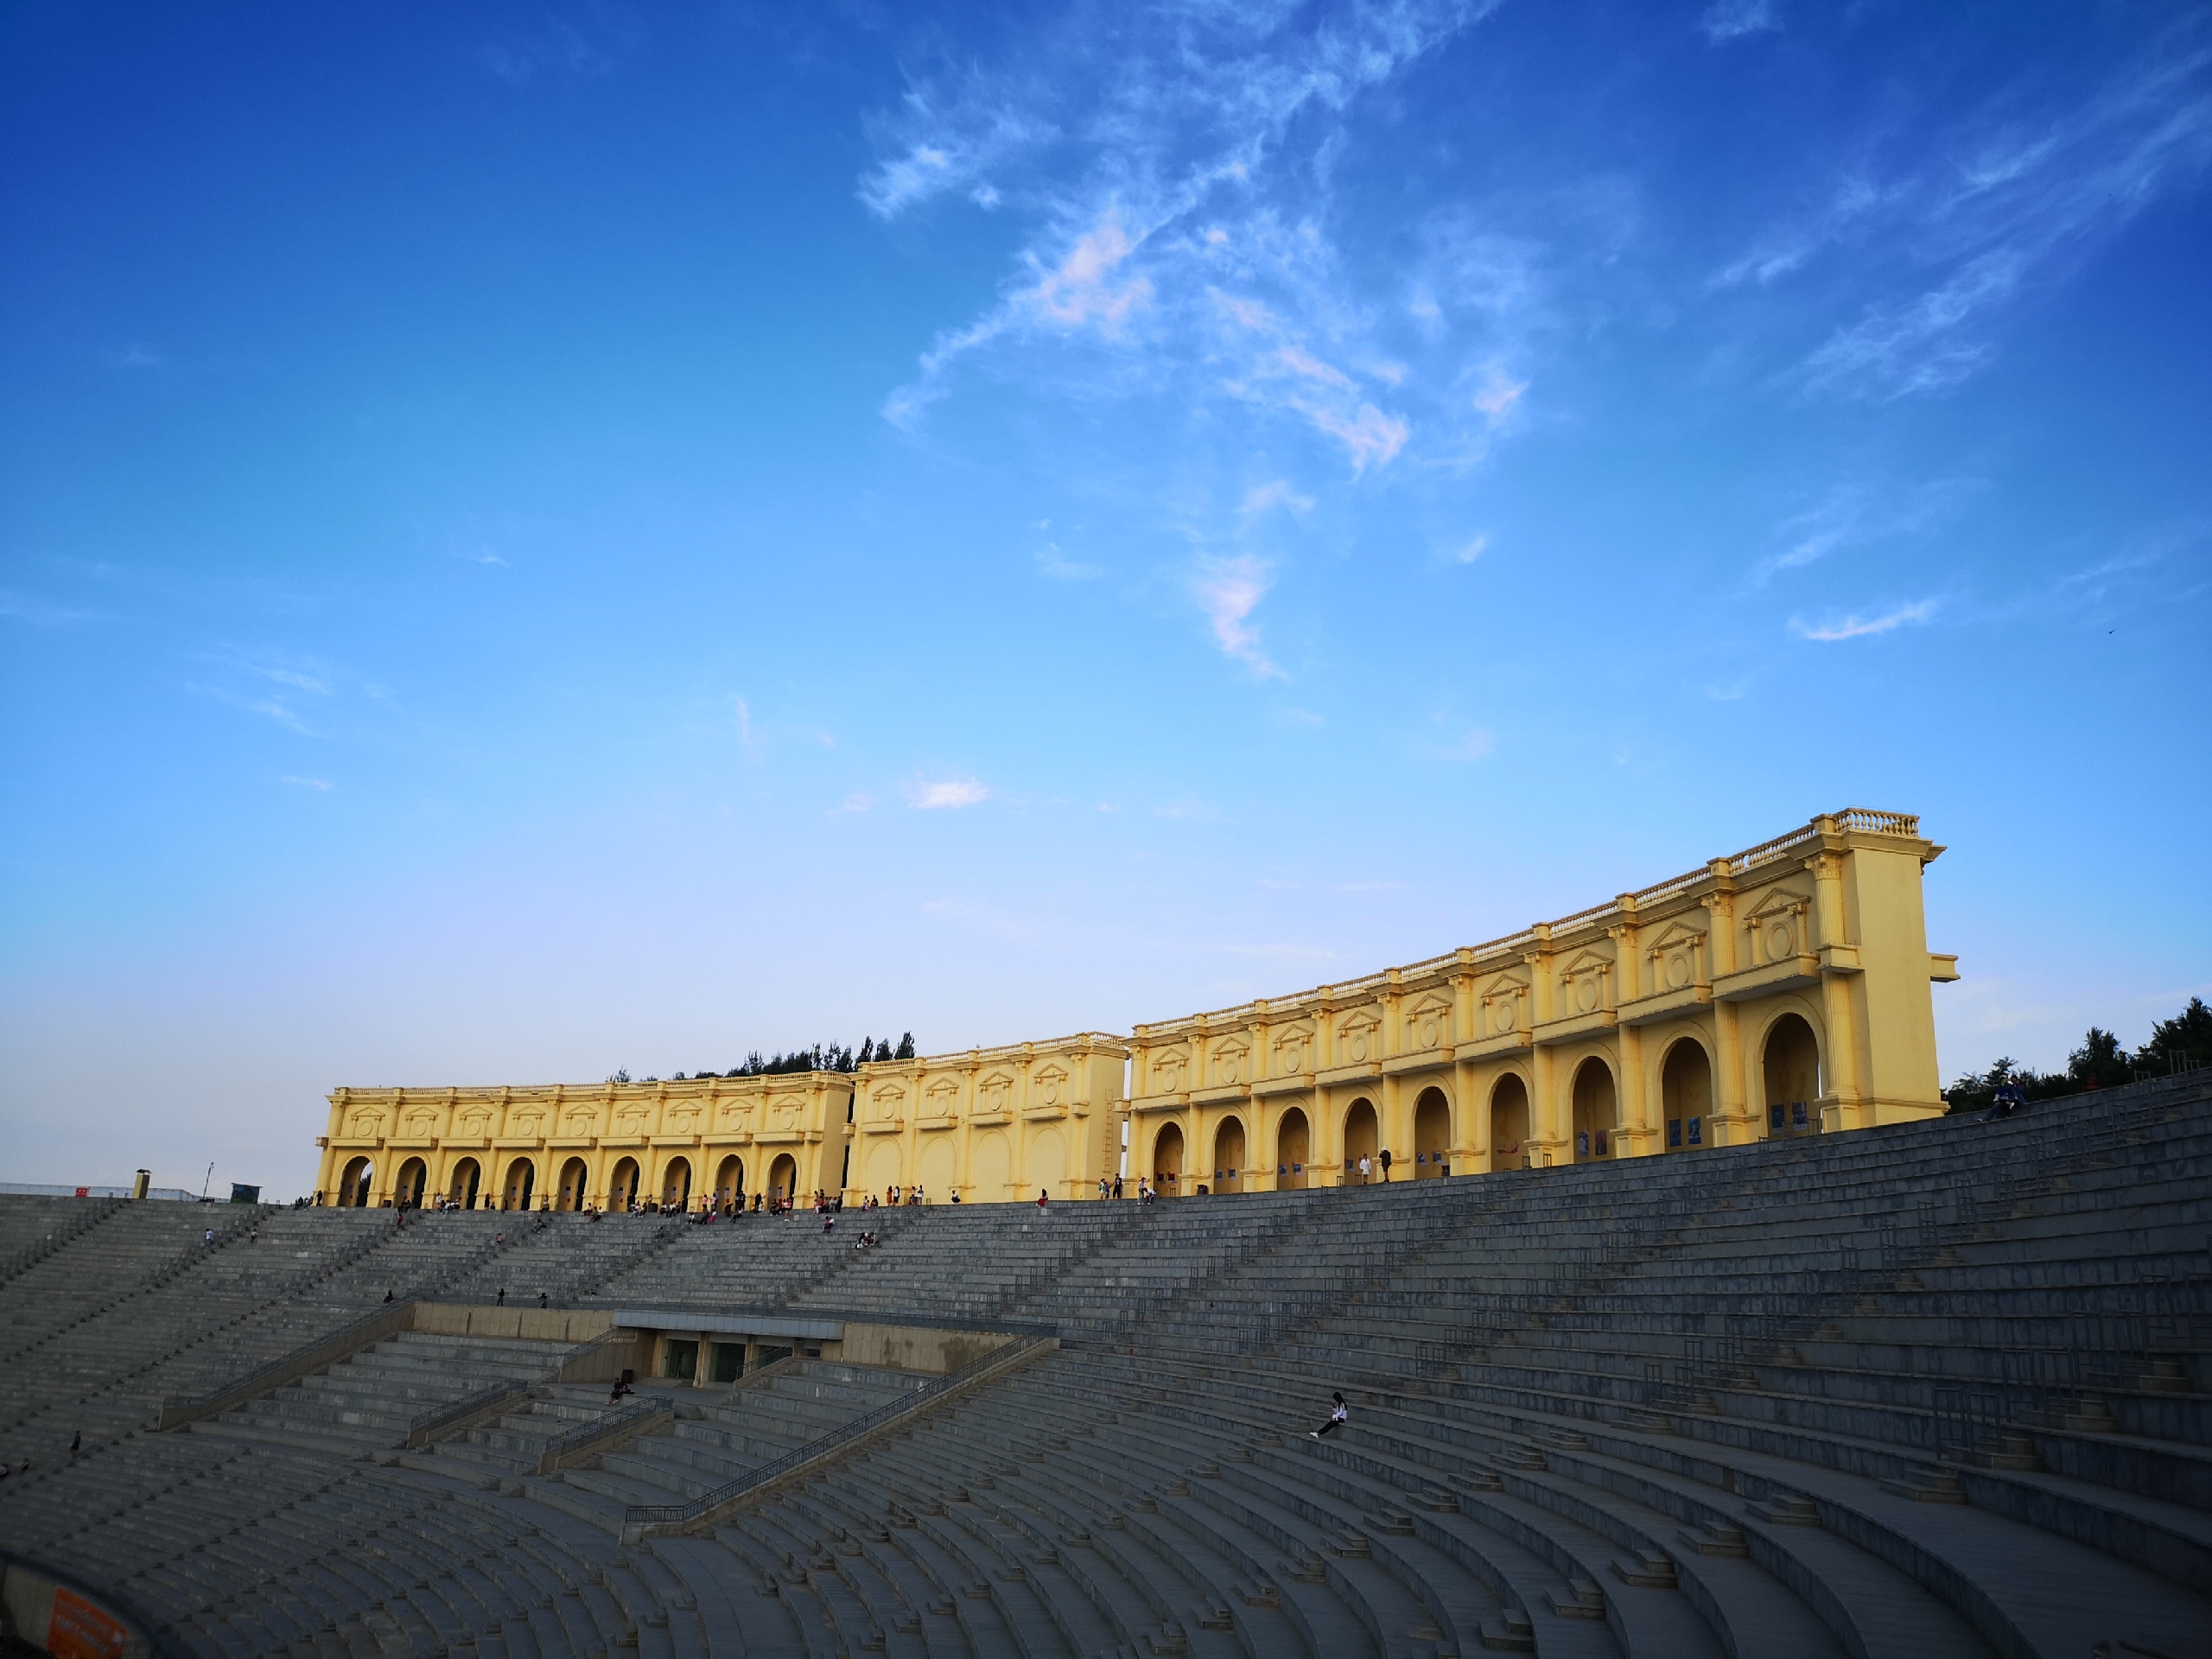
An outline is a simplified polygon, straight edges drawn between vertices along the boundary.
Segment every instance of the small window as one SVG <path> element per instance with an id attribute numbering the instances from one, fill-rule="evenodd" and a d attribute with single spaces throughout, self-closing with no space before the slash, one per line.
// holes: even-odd
<path id="1" fill-rule="evenodd" d="M 1770 1105 L 1770 1130 L 1779 1131 L 1785 1128 L 1785 1106 L 1780 1103 L 1774 1103 Z"/>
<path id="2" fill-rule="evenodd" d="M 1683 1123 L 1681 1119 L 1669 1119 L 1667 1124 L 1667 1145 L 1671 1148 L 1679 1148 L 1683 1143 Z"/>
<path id="3" fill-rule="evenodd" d="M 1702 1144 L 1702 1116 L 1694 1116 L 1688 1119 L 1688 1143 L 1691 1146 L 1699 1146 Z"/>
<path id="4" fill-rule="evenodd" d="M 1802 1101 L 1794 1102 L 1791 1107 L 1791 1120 L 1794 1128 L 1803 1129 L 1808 1126 L 1808 1104 Z"/>

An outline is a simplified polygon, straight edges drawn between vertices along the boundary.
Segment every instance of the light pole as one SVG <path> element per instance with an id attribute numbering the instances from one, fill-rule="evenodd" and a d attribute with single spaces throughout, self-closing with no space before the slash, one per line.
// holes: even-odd
<path id="1" fill-rule="evenodd" d="M 212 1181 L 212 1173 L 215 1164 L 212 1160 L 207 1168 L 207 1175 L 203 1179 L 202 1202 L 207 1201 L 208 1187 Z"/>

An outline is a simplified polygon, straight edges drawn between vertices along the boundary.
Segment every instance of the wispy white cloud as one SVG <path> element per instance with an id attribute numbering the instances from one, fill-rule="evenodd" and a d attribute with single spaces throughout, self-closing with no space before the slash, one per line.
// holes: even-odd
<path id="1" fill-rule="evenodd" d="M 977 804 L 990 798 L 993 791 L 972 777 L 937 781 L 918 780 L 909 793 L 909 805 L 917 810 L 942 810 L 963 808 Z"/>
<path id="2" fill-rule="evenodd" d="M 1249 666 L 1261 678 L 1283 677 L 1282 671 L 1266 657 L 1251 615 L 1273 583 L 1272 570 L 1267 562 L 1252 555 L 1225 558 L 1211 556 L 1202 559 L 1192 582 L 1192 591 L 1223 653 Z"/>
<path id="3" fill-rule="evenodd" d="M 1054 580 L 1065 582 L 1081 582 L 1093 580 L 1105 574 L 1101 567 L 1067 557 L 1057 543 L 1048 543 L 1033 556 L 1038 567 L 1042 574 Z"/>
<path id="4" fill-rule="evenodd" d="M 278 780 L 284 784 L 309 789 L 321 792 L 327 792 L 333 787 L 327 780 L 307 776 L 286 775 Z"/>
<path id="5" fill-rule="evenodd" d="M 1444 556 L 1446 563 L 1465 565 L 1475 563 L 1488 549 L 1489 537 L 1487 533 L 1478 533 L 1449 549 Z"/>
<path id="6" fill-rule="evenodd" d="M 1296 514 L 1302 515 L 1312 512 L 1316 504 L 1313 497 L 1299 493 L 1287 480 L 1275 479 L 1253 486 L 1248 491 L 1239 506 L 1238 512 L 1247 518 L 1255 517 L 1276 507 L 1283 507 Z"/>
<path id="7" fill-rule="evenodd" d="M 2201 175 L 2212 162 L 2212 55 L 2201 28 L 2180 23 L 2094 94 L 2063 109 L 2026 108 L 2018 91 L 1955 117 L 1944 131 L 1911 133 L 1911 162 L 1889 168 L 1862 155 L 1843 168 L 1841 184 L 1823 186 L 1814 206 L 1768 230 L 1713 277 L 1713 289 L 1773 284 L 1809 270 L 1830 251 L 1848 249 L 1859 262 L 1858 311 L 1804 357 L 1796 376 L 1805 390 L 1880 399 L 1939 393 L 1968 378 L 1992 359 L 2005 315 L 2125 227 L 2146 205 Z"/>
<path id="8" fill-rule="evenodd" d="M 989 201 L 1015 205 L 1034 222 L 995 306 L 939 336 L 921 358 L 918 377 L 885 398 L 885 417 L 910 428 L 943 396 L 961 361 L 986 350 L 1086 384 L 1225 399 L 1317 437 L 1358 477 L 1417 452 L 1463 460 L 1509 412 L 1527 383 L 1500 366 L 1467 387 L 1465 361 L 1497 357 L 1497 331 L 1470 327 L 1470 318 L 1526 301 L 1525 280 L 1471 283 L 1453 266 L 1453 238 L 1432 238 L 1402 302 L 1359 291 L 1338 252 L 1330 175 L 1356 103 L 1394 82 L 1490 10 L 1491 0 L 1408 0 L 1324 13 L 1174 0 L 1156 9 L 1076 8 L 989 68 L 964 68 L 946 86 L 918 85 L 874 127 L 881 157 L 861 181 L 863 200 L 887 219 L 989 183 Z M 1416 365 L 1391 346 L 1391 330 L 1417 334 L 1432 347 Z M 1483 249 L 1501 276 L 1514 261 Z"/>
<path id="9" fill-rule="evenodd" d="M 1777 546 L 1754 563 L 1749 578 L 1752 587 L 1762 587 L 1782 572 L 1810 565 L 1847 548 L 1923 535 L 1952 516 L 1982 485 L 1978 479 L 1957 478 L 1936 480 L 1901 491 L 1885 490 L 1858 482 L 1836 486 L 1813 505 L 1783 521 L 1776 533 Z"/>
<path id="10" fill-rule="evenodd" d="M 864 813 L 871 810 L 876 803 L 876 798 L 870 791 L 858 791 L 847 794 L 834 810 L 833 816 Z"/>
<path id="11" fill-rule="evenodd" d="M 58 626 L 83 622 L 115 620 L 109 613 L 58 604 L 16 592 L 0 589 L 0 617 L 38 626 Z"/>
<path id="12" fill-rule="evenodd" d="M 1718 42 L 1781 28 L 1777 10 L 1772 0 L 1715 0 L 1700 16 L 1700 26 L 1710 40 Z"/>
<path id="13" fill-rule="evenodd" d="M 1926 622 L 1936 612 L 1940 601 L 1930 598 L 1904 604 L 1879 614 L 1867 615 L 1853 613 L 1812 623 L 1794 616 L 1788 624 L 1789 631 L 1799 638 L 1819 642 L 1838 642 L 1883 634 L 1906 625 Z"/>

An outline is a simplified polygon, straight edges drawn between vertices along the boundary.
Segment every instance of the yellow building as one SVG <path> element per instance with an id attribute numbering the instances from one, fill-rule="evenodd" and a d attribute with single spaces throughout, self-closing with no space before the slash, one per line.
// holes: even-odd
<path id="1" fill-rule="evenodd" d="M 1386 1152 L 1394 1179 L 1650 1154 L 1891 1122 L 1942 1112 L 1929 982 L 1956 979 L 1955 958 L 1927 950 L 1920 873 L 1941 851 L 1907 815 L 1850 810 L 1574 916 L 1356 981 L 1139 1027 L 1129 1040 L 1099 1033 L 823 1073 L 572 1087 L 335 1090 L 318 1186 L 327 1203 L 419 1202 L 435 1196 L 511 1206 L 723 1202 L 745 1192 L 866 1194 L 921 1185 L 929 1202 L 1084 1198 L 1116 1173 L 1155 1179 L 1163 1192 L 1292 1189 L 1381 1178 Z"/>

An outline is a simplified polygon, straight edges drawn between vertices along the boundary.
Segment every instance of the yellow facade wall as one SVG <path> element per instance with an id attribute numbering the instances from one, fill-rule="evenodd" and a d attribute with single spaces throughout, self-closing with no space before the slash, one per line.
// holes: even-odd
<path id="1" fill-rule="evenodd" d="M 1957 978 L 1955 959 L 1927 950 L 1921 873 L 1940 853 L 1911 816 L 1852 809 L 1572 916 L 1359 980 L 1138 1027 L 1128 1039 L 1103 1033 L 861 1066 L 857 1073 L 535 1087 L 338 1089 L 331 1095 L 319 1189 L 332 1203 L 365 1166 L 365 1199 L 463 1195 L 472 1166 L 480 1202 L 536 1208 L 681 1198 L 692 1209 L 728 1192 L 842 1192 L 849 1202 L 920 1186 L 928 1203 L 1092 1198 L 1101 1178 L 1177 1176 L 1162 1192 L 1273 1190 L 1355 1181 L 1359 1153 L 1393 1154 L 1393 1179 L 1658 1154 L 1901 1121 L 1942 1112 L 1930 983 Z"/>

